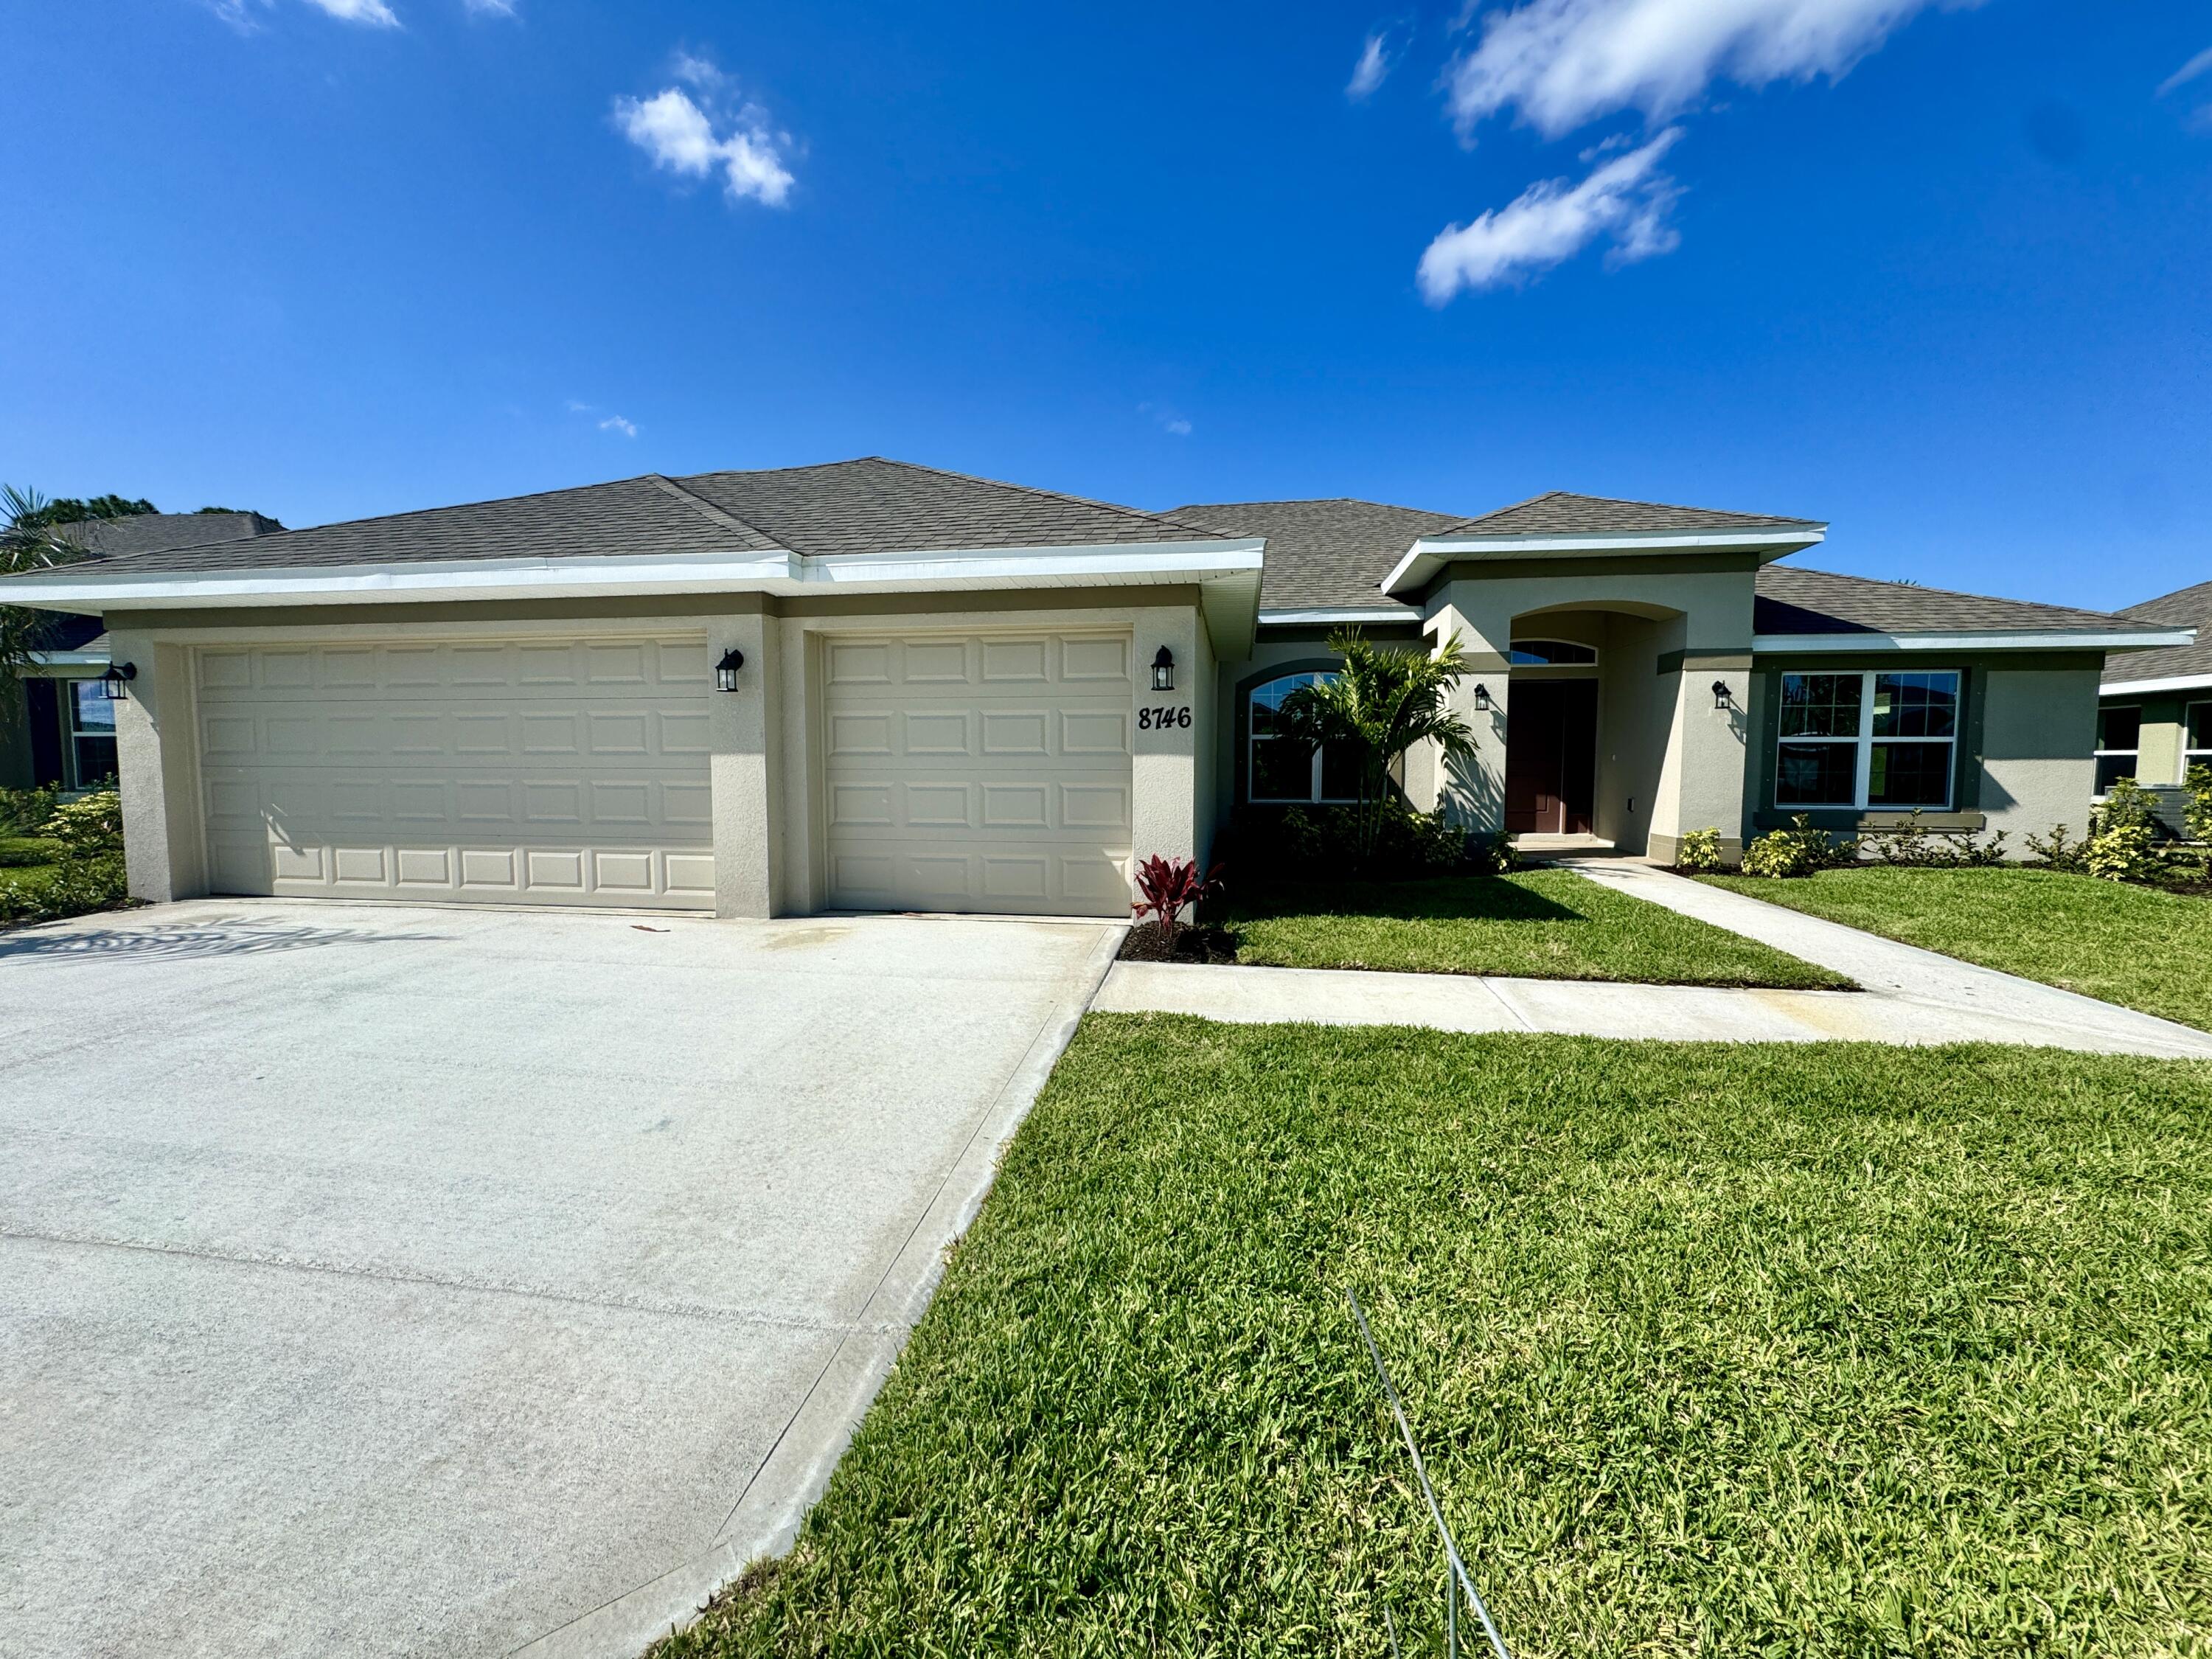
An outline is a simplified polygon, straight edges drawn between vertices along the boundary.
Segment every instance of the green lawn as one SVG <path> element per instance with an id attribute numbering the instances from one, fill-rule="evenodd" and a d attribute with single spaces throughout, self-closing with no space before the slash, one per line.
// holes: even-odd
<path id="1" fill-rule="evenodd" d="M 2212 1029 L 2212 900 L 2030 867 L 1932 870 L 1874 866 L 1825 872 L 1797 881 L 1711 875 L 1704 879 L 1754 896 L 1964 959 L 2206 1029 Z"/>
<path id="2" fill-rule="evenodd" d="M 1667 1045 L 1092 1015 L 1054 1073 L 929 1310 L 787 1559 L 763 1567 L 659 1655 L 1384 1654 L 1387 1607 L 1413 1651 L 1434 1652 L 1440 1560 L 1343 1294 L 1358 1288 L 1464 1551 L 1516 1656 L 2203 1654 L 2212 1632 L 2212 1067 L 2019 1048 Z"/>
<path id="3" fill-rule="evenodd" d="M 1276 966 L 1479 974 L 1549 978 L 1799 988 L 1849 986 L 1849 981 L 1763 945 L 1596 884 L 1568 871 L 1549 868 L 1495 877 L 1459 877 L 1396 883 L 1284 884 L 1228 893 L 1219 920 L 1241 935 L 1239 962 Z"/>

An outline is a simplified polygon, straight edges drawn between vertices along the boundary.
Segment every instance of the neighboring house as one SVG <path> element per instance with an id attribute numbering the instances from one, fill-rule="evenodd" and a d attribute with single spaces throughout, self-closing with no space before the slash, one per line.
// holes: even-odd
<path id="1" fill-rule="evenodd" d="M 811 467 L 642 478 L 190 548 L 120 555 L 9 582 L 7 599 L 105 617 L 113 659 L 135 676 L 116 712 L 132 891 L 153 900 L 214 892 L 694 909 L 751 917 L 844 908 L 1126 915 L 1133 856 L 1204 854 L 1231 813 L 1340 798 L 1347 787 L 1331 757 L 1290 750 L 1268 725 L 1291 686 L 1336 666 L 1325 641 L 1346 621 L 1412 646 L 1455 631 L 1474 668 L 1455 696 L 1478 740 L 1470 761 L 1409 756 L 1402 787 L 1418 806 L 1448 806 L 1471 831 L 1580 834 L 1667 857 L 1688 830 L 1717 826 L 1730 846 L 1800 810 L 1837 829 L 1891 822 L 1915 805 L 1942 824 L 2039 830 L 2083 816 L 2098 679 L 2108 653 L 2186 645 L 2193 635 L 2164 624 L 1774 567 L 1823 538 L 1820 522 L 1552 494 L 1475 519 L 1346 501 L 1194 506 L 1158 514 L 874 459 Z"/>
<path id="2" fill-rule="evenodd" d="M 96 618 L 56 617 L 44 644 L 12 686 L 0 682 L 0 787 L 20 788 L 52 786 L 73 793 L 114 779 L 116 759 L 112 704 L 97 681 L 110 665 L 104 631 Z M 256 513 L 143 514 L 115 520 L 81 520 L 58 527 L 58 534 L 102 559 L 225 542 L 283 531 L 283 525 Z"/>
<path id="3" fill-rule="evenodd" d="M 2160 797 L 2160 815 L 2178 831 L 2182 828 L 2182 785 L 2191 765 L 2212 763 L 2212 641 L 2203 631 L 2212 624 L 2212 583 L 2208 581 L 2127 608 L 2117 614 L 2138 622 L 2198 630 L 2196 642 L 2126 655 L 2108 664 L 2103 676 L 2096 743 L 2095 794 L 2100 799 L 2111 781 L 2130 776 Z"/>

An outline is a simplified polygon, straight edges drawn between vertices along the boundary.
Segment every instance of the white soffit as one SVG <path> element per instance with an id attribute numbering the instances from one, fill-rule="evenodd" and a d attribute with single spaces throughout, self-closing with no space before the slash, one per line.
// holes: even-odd
<path id="1" fill-rule="evenodd" d="M 1416 541 L 1380 586 L 1386 594 L 1423 586 L 1449 563 L 1559 556 L 1626 556 L 1642 554 L 1711 551 L 1759 552 L 1765 562 L 1817 544 L 1825 538 L 1826 526 L 1806 529 L 1721 532 L 1615 533 L 1601 536 L 1544 536 L 1452 538 L 1425 538 Z"/>
<path id="2" fill-rule="evenodd" d="M 824 592 L 884 592 L 1194 583 L 1224 586 L 1255 613 L 1264 542 L 1255 538 L 1087 546 L 926 550 L 808 558 L 786 552 L 395 562 L 384 565 L 80 574 L 64 569 L 0 582 L 0 596 L 13 604 L 78 612 L 291 605 L 337 605 L 415 600 L 604 597 L 650 593 L 759 592 L 790 596 Z"/>
<path id="3" fill-rule="evenodd" d="M 2123 682 L 2108 682 L 2100 687 L 2100 696 L 2149 695 L 2212 689 L 2212 671 L 2203 673 Z"/>
<path id="4" fill-rule="evenodd" d="M 1754 653 L 1807 654 L 1893 651 L 1902 652 L 2015 650 L 2148 649 L 2189 644 L 2194 638 L 2194 629 L 2155 633 L 2080 629 L 1898 632 L 1862 632 L 1754 635 L 1752 647 Z"/>

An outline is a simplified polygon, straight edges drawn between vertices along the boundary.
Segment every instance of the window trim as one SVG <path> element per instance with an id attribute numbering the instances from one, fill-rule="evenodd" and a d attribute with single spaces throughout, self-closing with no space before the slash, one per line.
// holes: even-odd
<path id="1" fill-rule="evenodd" d="M 1900 666 L 1854 670 L 1803 669 L 1782 671 L 1775 684 L 1776 709 L 1773 744 L 1775 774 L 1769 798 L 1775 811 L 1801 812 L 1848 811 L 1862 813 L 1950 812 L 1959 797 L 1958 755 L 1967 718 L 1965 705 L 1968 680 L 1964 668 Z M 1874 731 L 1875 692 L 1880 677 L 1947 675 L 1954 681 L 1954 730 L 1946 737 L 1881 736 Z M 1792 736 L 1784 733 L 1784 690 L 1790 678 L 1858 678 L 1859 704 L 1856 732 L 1849 736 Z M 1942 800 L 1914 805 L 1870 802 L 1872 758 L 1875 744 L 1941 746 L 1947 751 Z M 1784 744 L 1849 745 L 1853 751 L 1852 799 L 1817 802 L 1783 801 L 1781 755 Z"/>
<path id="2" fill-rule="evenodd" d="M 106 694 L 99 678 L 71 678 L 62 682 L 68 689 L 68 695 L 60 700 L 66 771 L 71 789 L 84 790 L 115 776 L 119 769 L 119 754 L 115 764 L 88 776 L 83 758 L 83 744 L 88 740 L 106 743 L 112 751 L 118 738 L 112 720 L 107 726 L 88 729 L 80 725 L 80 710 L 86 687 L 105 702 Z"/>
<path id="3" fill-rule="evenodd" d="M 1582 641 L 1543 635 L 1531 635 L 1509 640 L 1507 653 L 1509 669 L 1535 668 L 1588 668 L 1599 666 L 1601 659 L 1598 647 Z M 1588 659 L 1564 662 L 1537 661 L 1523 663 L 1515 655 L 1525 647 L 1540 645 L 1566 646 L 1577 651 L 1589 653 Z"/>
<path id="4" fill-rule="evenodd" d="M 2141 735 L 2142 707 L 2140 703 L 2100 704 L 2098 712 L 2097 744 L 2093 750 L 2093 800 L 2101 802 L 2107 797 L 2106 789 L 2097 785 L 2095 774 L 2103 770 L 2101 763 L 2108 757 L 2131 757 L 2137 762 L 2137 769 L 2127 775 L 2140 782 Z M 2137 720 L 2136 744 L 2130 748 L 2109 748 L 2103 742 L 2105 717 L 2109 713 L 2123 709 L 2134 711 Z M 2185 722 L 2184 742 L 2187 739 Z"/>
<path id="5" fill-rule="evenodd" d="M 2209 735 L 2212 735 L 2212 701 L 2199 700 L 2184 702 L 2180 733 L 2180 774 L 2176 782 L 2186 784 L 2191 766 L 2200 764 L 2212 766 L 2212 746 L 2194 749 L 2189 744 L 2194 711 L 2201 708 L 2207 711 L 2205 725 Z"/>
<path id="6" fill-rule="evenodd" d="M 1276 734 L 1261 734 L 1254 730 L 1252 714 L 1261 692 L 1288 679 L 1309 683 L 1334 678 L 1341 668 L 1287 667 L 1246 686 L 1243 697 L 1244 752 L 1244 796 L 1249 805 L 1277 806 L 1356 805 L 1357 796 L 1328 796 L 1322 793 L 1325 745 L 1316 745 L 1312 751 L 1309 795 L 1303 797 L 1261 796 L 1257 792 L 1256 745 L 1279 740 Z"/>

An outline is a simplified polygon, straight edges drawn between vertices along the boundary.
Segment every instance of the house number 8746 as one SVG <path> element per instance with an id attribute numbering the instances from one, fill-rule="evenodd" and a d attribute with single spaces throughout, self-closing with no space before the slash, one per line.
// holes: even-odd
<path id="1" fill-rule="evenodd" d="M 1140 708 L 1138 723 L 1140 730 L 1174 727 L 1188 728 L 1192 724 L 1192 712 L 1188 705 L 1174 708 Z"/>

